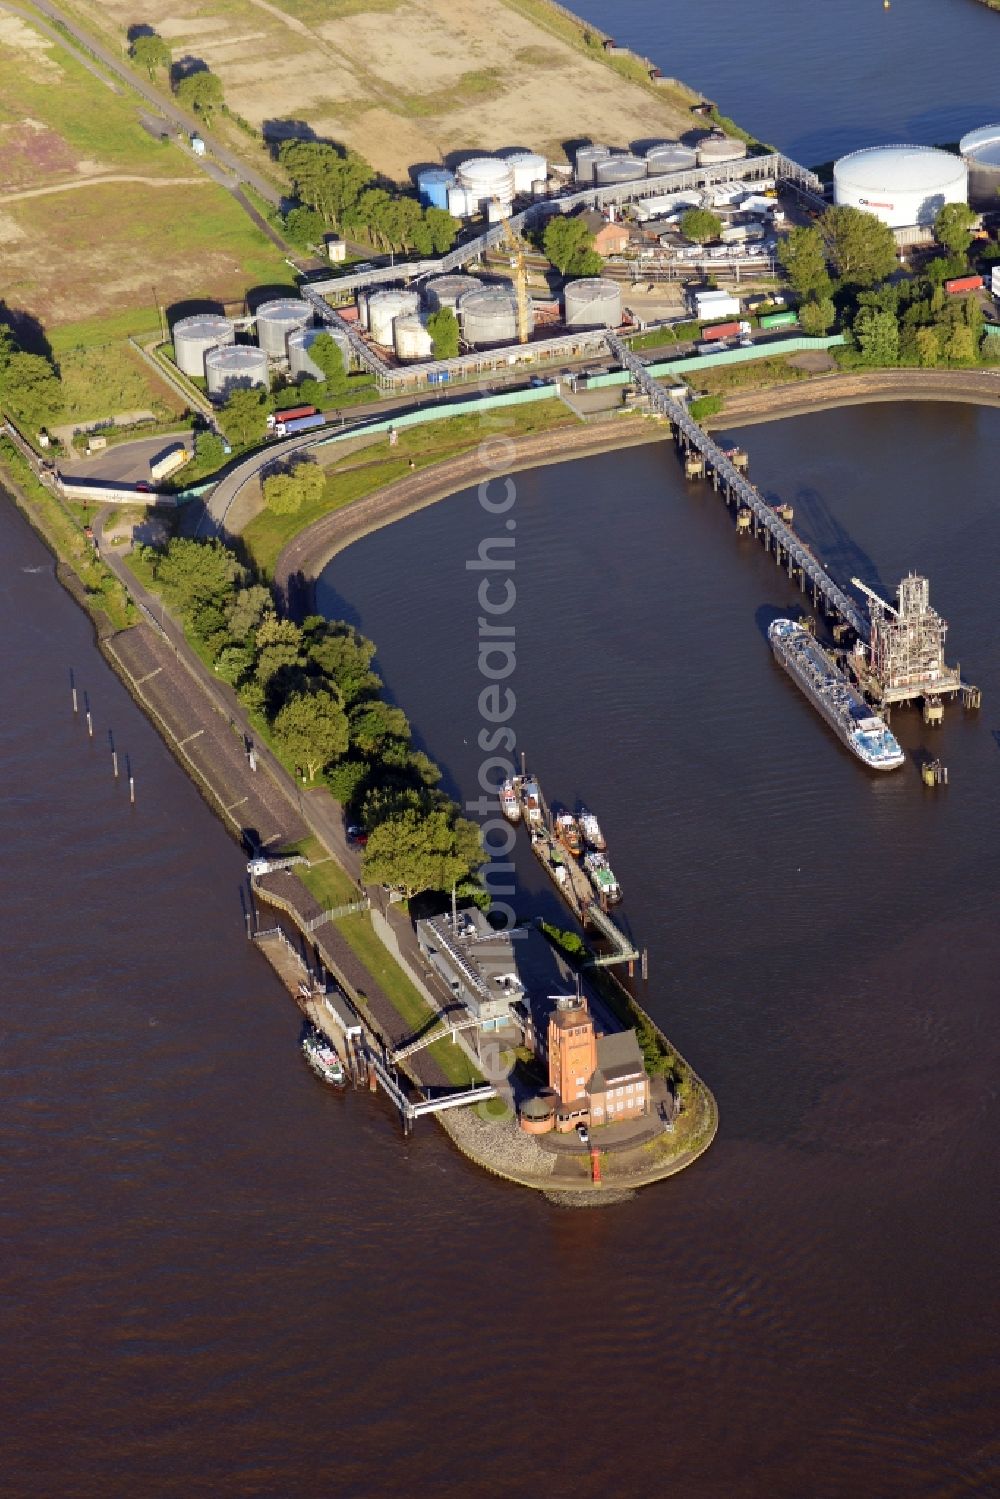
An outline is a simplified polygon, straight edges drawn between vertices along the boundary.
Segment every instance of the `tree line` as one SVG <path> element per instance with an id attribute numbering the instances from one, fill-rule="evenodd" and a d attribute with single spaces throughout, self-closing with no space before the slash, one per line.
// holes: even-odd
<path id="1" fill-rule="evenodd" d="M 139 554 L 167 603 L 212 663 L 216 674 L 234 687 L 253 720 L 264 729 L 282 758 L 308 785 L 323 781 L 346 810 L 369 834 L 363 865 L 364 881 L 400 889 L 408 899 L 426 890 L 449 890 L 455 883 L 467 894 L 482 894 L 475 875 L 485 861 L 477 827 L 440 788 L 441 771 L 427 755 L 414 748 L 406 714 L 381 696 L 382 681 L 371 667 L 376 646 L 348 623 L 310 616 L 300 624 L 278 617 L 270 589 L 255 581 L 233 551 L 217 540 L 202 542 L 175 537 L 163 549 L 141 548 Z"/>

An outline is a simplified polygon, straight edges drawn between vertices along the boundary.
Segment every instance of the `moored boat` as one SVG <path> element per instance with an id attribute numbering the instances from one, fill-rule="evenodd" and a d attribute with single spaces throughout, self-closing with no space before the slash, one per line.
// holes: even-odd
<path id="1" fill-rule="evenodd" d="M 543 820 L 540 792 L 537 782 L 533 779 L 524 779 L 521 784 L 521 801 L 527 823 L 533 826 L 540 826 Z"/>
<path id="2" fill-rule="evenodd" d="M 555 835 L 569 853 L 575 857 L 579 857 L 583 850 L 583 845 L 579 827 L 576 819 L 569 812 L 563 812 L 556 817 L 554 827 Z"/>
<path id="3" fill-rule="evenodd" d="M 622 898 L 622 891 L 604 854 L 593 850 L 584 856 L 584 865 L 595 891 L 605 905 L 617 904 Z"/>
<path id="4" fill-rule="evenodd" d="M 605 851 L 607 844 L 597 819 L 589 810 L 581 806 L 578 816 L 578 824 L 583 837 L 589 848 L 599 852 Z"/>
<path id="5" fill-rule="evenodd" d="M 512 778 L 503 782 L 500 797 L 502 814 L 512 823 L 520 822 L 522 811 L 516 783 Z"/>
<path id="6" fill-rule="evenodd" d="M 332 1044 L 326 1036 L 314 1027 L 310 1027 L 303 1038 L 302 1049 L 307 1062 L 313 1071 L 325 1081 L 334 1086 L 343 1086 L 346 1082 L 346 1072 L 341 1060 Z"/>
<path id="7" fill-rule="evenodd" d="M 850 751 L 868 767 L 880 771 L 896 769 L 905 763 L 904 753 L 883 719 L 876 715 L 830 656 L 807 630 L 793 620 L 778 618 L 768 627 L 768 638 L 776 658 Z"/>

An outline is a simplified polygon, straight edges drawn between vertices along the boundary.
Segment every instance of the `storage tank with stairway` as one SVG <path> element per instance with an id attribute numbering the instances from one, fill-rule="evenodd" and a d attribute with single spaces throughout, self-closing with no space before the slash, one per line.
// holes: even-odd
<path id="1" fill-rule="evenodd" d="M 310 326 L 313 320 L 313 311 L 309 303 L 299 298 L 283 298 L 263 303 L 255 311 L 258 345 L 273 360 L 284 361 L 287 357 L 287 341 L 289 334 L 299 328 Z"/>
<path id="2" fill-rule="evenodd" d="M 598 163 L 610 157 L 611 153 L 608 146 L 601 144 L 591 144 L 580 147 L 576 152 L 574 162 L 576 182 L 581 185 L 592 185 L 595 180 L 595 169 Z"/>
<path id="3" fill-rule="evenodd" d="M 422 294 L 425 307 L 432 312 L 446 306 L 455 309 L 461 297 L 467 293 L 479 289 L 483 283 L 475 276 L 459 273 L 431 277 L 422 285 Z"/>
<path id="4" fill-rule="evenodd" d="M 455 187 L 455 174 L 448 169 L 437 165 L 418 171 L 416 179 L 417 190 L 423 205 L 447 210 L 449 189 Z"/>
<path id="5" fill-rule="evenodd" d="M 267 354 L 260 348 L 242 345 L 235 345 L 211 350 L 205 355 L 205 375 L 209 396 L 223 403 L 234 390 L 260 387 L 265 390 L 269 389 L 269 367 Z"/>
<path id="6" fill-rule="evenodd" d="M 231 319 L 215 314 L 202 314 L 181 318 L 175 323 L 172 330 L 175 363 L 180 371 L 190 377 L 205 378 L 205 356 L 213 348 L 231 345 L 235 342 L 235 327 Z"/>
<path id="7" fill-rule="evenodd" d="M 431 358 L 433 353 L 433 340 L 427 328 L 427 314 L 416 312 L 398 315 L 393 322 L 393 333 L 394 347 L 397 358 L 403 361 L 425 360 Z"/>
<path id="8" fill-rule="evenodd" d="M 622 297 L 620 284 L 607 278 L 582 278 L 568 283 L 564 290 L 564 318 L 566 327 L 578 329 L 615 328 L 620 326 L 622 319 Z"/>
<path id="9" fill-rule="evenodd" d="M 345 371 L 350 369 L 352 357 L 350 341 L 346 334 L 337 329 L 328 327 L 297 328 L 288 337 L 287 345 L 290 374 L 294 378 L 307 377 L 318 380 L 325 380 L 325 373 L 311 358 L 309 352 L 312 345 L 324 334 L 329 335 L 340 350 Z"/>
<path id="10" fill-rule="evenodd" d="M 367 301 L 367 325 L 372 338 L 378 344 L 387 348 L 393 347 L 393 324 L 396 317 L 413 313 L 419 310 L 420 299 L 417 292 L 401 288 L 389 288 L 369 294 Z"/>
<path id="11" fill-rule="evenodd" d="M 595 163 L 594 180 L 596 186 L 612 186 L 644 179 L 647 175 L 647 165 L 644 158 L 625 153 L 606 158 Z"/>
<path id="12" fill-rule="evenodd" d="M 486 286 L 467 293 L 459 300 L 458 309 L 463 339 L 475 349 L 516 343 L 519 339 L 517 300 L 514 290 L 501 286 Z M 528 332 L 533 331 L 533 312 L 529 305 Z"/>

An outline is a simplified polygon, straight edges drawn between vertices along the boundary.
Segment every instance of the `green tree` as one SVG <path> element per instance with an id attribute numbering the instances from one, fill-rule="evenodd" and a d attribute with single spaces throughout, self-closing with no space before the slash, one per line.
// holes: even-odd
<path id="1" fill-rule="evenodd" d="M 563 274 L 581 274 L 580 265 L 588 254 L 594 254 L 594 240 L 585 220 L 578 216 L 555 215 L 549 219 L 545 227 L 542 239 L 544 253 L 551 263 Z"/>
<path id="2" fill-rule="evenodd" d="M 371 772 L 370 762 L 354 759 L 340 759 L 327 773 L 327 783 L 334 798 L 345 808 L 355 808 L 358 802 L 363 788 Z"/>
<path id="3" fill-rule="evenodd" d="M 934 232 L 938 242 L 948 250 L 951 255 L 966 257 L 972 238 L 972 230 L 977 218 L 976 212 L 965 203 L 947 203 L 939 210 L 934 221 Z"/>
<path id="4" fill-rule="evenodd" d="M 804 302 L 799 309 L 799 319 L 802 330 L 807 335 L 816 337 L 825 335 L 833 324 L 836 316 L 835 307 L 831 297 L 821 297 Z"/>
<path id="5" fill-rule="evenodd" d="M 425 212 L 425 221 L 431 237 L 433 253 L 440 256 L 451 250 L 461 227 L 461 222 L 446 210 L 436 207 L 428 207 Z"/>
<path id="6" fill-rule="evenodd" d="M 456 817 L 451 810 L 438 809 L 425 813 L 410 806 L 388 817 L 371 831 L 363 863 L 363 877 L 367 883 L 376 883 L 401 890 L 408 899 L 426 890 L 450 890 L 451 886 L 467 878 L 485 863 L 478 827 L 467 819 Z"/>
<path id="7" fill-rule="evenodd" d="M 348 723 L 339 700 L 332 692 L 320 690 L 312 693 L 292 695 L 276 715 L 273 724 L 275 736 L 282 751 L 305 771 L 307 779 L 312 781 L 321 769 L 344 753 L 348 743 Z"/>
<path id="8" fill-rule="evenodd" d="M 172 55 L 169 47 L 162 37 L 154 33 L 137 37 L 130 46 L 130 56 L 137 65 L 146 69 L 152 82 L 158 69 L 169 71 L 172 61 Z"/>
<path id="9" fill-rule="evenodd" d="M 36 430 L 53 421 L 61 412 L 63 405 L 63 394 L 60 381 L 50 361 L 43 356 L 16 350 L 11 353 L 9 345 L 0 366 L 0 402 L 24 425 Z"/>
<path id="10" fill-rule="evenodd" d="M 891 312 L 869 307 L 861 307 L 854 321 L 853 331 L 864 364 L 876 367 L 885 367 L 897 365 L 899 357 L 899 328 L 895 315 Z"/>
<path id="11" fill-rule="evenodd" d="M 826 297 L 830 287 L 830 279 L 827 267 L 826 246 L 823 235 L 815 225 L 793 229 L 780 243 L 779 259 L 791 286 L 802 297 Z"/>
<path id="12" fill-rule="evenodd" d="M 225 452 L 222 439 L 215 431 L 206 430 L 196 433 L 194 444 L 195 457 L 196 461 L 203 472 L 210 473 L 222 465 L 225 457 Z"/>
<path id="13" fill-rule="evenodd" d="M 235 686 L 253 669 L 253 652 L 246 646 L 231 644 L 223 647 L 214 662 L 214 672 L 230 685 Z"/>
<path id="14" fill-rule="evenodd" d="M 303 506 L 317 503 L 324 493 L 325 479 L 322 471 L 313 460 L 302 460 L 291 467 L 280 470 L 265 477 L 262 484 L 262 491 L 267 508 L 279 514 L 290 514 L 298 512 Z"/>
<path id="15" fill-rule="evenodd" d="M 300 249 L 305 250 L 322 243 L 325 230 L 325 222 L 323 216 L 317 209 L 303 205 L 291 209 L 284 217 L 284 228 L 287 238 Z"/>
<path id="16" fill-rule="evenodd" d="M 937 365 L 940 355 L 940 344 L 938 332 L 934 327 L 924 326 L 916 329 L 915 339 L 917 356 L 920 366 L 929 367 Z"/>
<path id="17" fill-rule="evenodd" d="M 329 393 L 334 394 L 342 392 L 348 382 L 342 350 L 334 338 L 328 332 L 322 332 L 309 344 L 309 357 L 322 371 Z"/>
<path id="18" fill-rule="evenodd" d="M 252 641 L 264 619 L 275 612 L 270 590 L 262 585 L 256 584 L 239 590 L 226 606 L 226 618 L 230 634 L 233 640 L 242 644 Z"/>
<path id="19" fill-rule="evenodd" d="M 389 739 L 409 740 L 410 730 L 409 723 L 403 710 L 379 698 L 363 701 L 351 713 L 351 740 L 354 747 L 363 754 L 376 757 Z"/>
<path id="20" fill-rule="evenodd" d="M 874 215 L 846 205 L 837 205 L 826 209 L 819 221 L 819 227 L 826 245 L 827 253 L 841 279 L 847 284 L 859 287 L 869 287 L 887 279 L 897 268 L 896 248 L 891 229 Z"/>
<path id="21" fill-rule="evenodd" d="M 682 215 L 679 225 L 681 234 L 690 241 L 702 244 L 718 239 L 722 229 L 722 223 L 719 217 L 706 210 L 698 208 L 690 208 Z"/>
<path id="22" fill-rule="evenodd" d="M 302 636 L 299 627 L 291 621 L 268 617 L 263 620 L 256 633 L 255 640 L 256 649 L 255 678 L 265 694 L 268 705 L 272 710 L 285 699 L 289 685 L 299 679 L 302 660 Z"/>
<path id="23" fill-rule="evenodd" d="M 372 696 L 381 685 L 380 678 L 370 669 L 375 650 L 374 644 L 346 622 L 330 622 L 311 615 L 303 624 L 303 633 L 306 641 L 309 665 L 316 671 L 335 682 L 346 705 L 351 706 L 363 697 Z"/>
<path id="24" fill-rule="evenodd" d="M 162 554 L 151 549 L 143 554 L 152 565 L 155 578 L 168 605 L 190 620 L 206 605 L 222 608 L 235 589 L 245 583 L 245 571 L 233 553 L 217 540 L 202 542 L 181 538 L 170 539 Z"/>
<path id="25" fill-rule="evenodd" d="M 437 309 L 428 316 L 427 328 L 432 340 L 434 358 L 441 360 L 452 359 L 458 355 L 460 334 L 459 323 L 454 310 L 450 307 L 445 306 Z"/>
<path id="26" fill-rule="evenodd" d="M 270 405 L 269 394 L 257 385 L 247 388 L 236 388 L 231 391 L 219 414 L 219 425 L 224 435 L 234 447 L 247 447 L 262 442 L 267 430 L 267 416 Z"/>
<path id="27" fill-rule="evenodd" d="M 175 94 L 180 103 L 200 116 L 209 124 L 213 113 L 224 103 L 222 83 L 219 77 L 206 69 L 201 69 L 179 79 L 175 87 Z"/>
<path id="28" fill-rule="evenodd" d="M 363 192 L 374 176 L 372 167 L 354 152 L 343 153 L 327 143 L 291 139 L 284 142 L 279 151 L 279 160 L 292 179 L 297 195 L 304 204 L 317 210 L 327 222 L 334 224 L 357 222 Z"/>
<path id="29" fill-rule="evenodd" d="M 945 353 L 950 362 L 957 363 L 967 363 L 976 359 L 976 338 L 972 329 L 964 325 L 958 325 L 952 331 L 945 346 Z"/>

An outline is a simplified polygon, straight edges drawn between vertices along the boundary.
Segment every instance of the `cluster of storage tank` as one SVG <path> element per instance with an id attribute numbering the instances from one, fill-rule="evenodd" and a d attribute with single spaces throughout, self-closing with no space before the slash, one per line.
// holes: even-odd
<path id="1" fill-rule="evenodd" d="M 304 299 L 288 297 L 263 303 L 255 312 L 258 345 L 237 345 L 234 320 L 215 314 L 201 314 L 179 319 L 173 328 L 175 363 L 188 377 L 205 378 L 209 395 L 224 401 L 233 389 L 255 386 L 269 389 L 271 365 L 287 362 L 292 377 L 324 378 L 323 372 L 309 356 L 309 349 L 322 332 L 329 332 L 341 349 L 346 368 L 351 354 L 349 339 L 337 329 L 313 328 L 313 310 Z"/>
<path id="2" fill-rule="evenodd" d="M 523 150 L 510 152 L 500 156 L 479 156 L 470 158 L 457 166 L 454 172 L 444 167 L 428 167 L 417 173 L 418 192 L 425 205 L 446 209 L 458 218 L 466 218 L 483 211 L 492 222 L 510 213 L 514 198 L 527 195 L 538 196 L 545 192 L 548 170 L 547 158 L 537 153 Z"/>
<path id="3" fill-rule="evenodd" d="M 662 141 L 646 149 L 643 154 L 615 151 L 606 145 L 591 144 L 580 147 L 575 156 L 575 173 L 578 184 L 585 186 L 610 186 L 692 169 L 698 166 L 713 165 L 745 157 L 747 149 L 744 142 L 714 131 L 691 148 L 676 141 Z"/>

